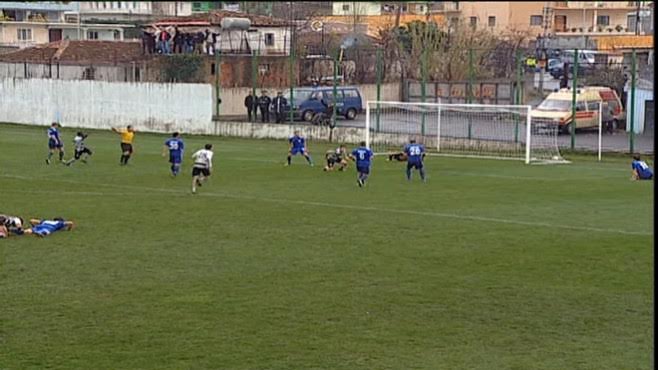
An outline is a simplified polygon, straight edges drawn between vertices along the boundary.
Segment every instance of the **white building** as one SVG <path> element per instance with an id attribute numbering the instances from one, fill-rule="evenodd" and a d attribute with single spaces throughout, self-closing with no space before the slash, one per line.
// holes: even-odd
<path id="1" fill-rule="evenodd" d="M 65 4 L 58 2 L 0 2 L 0 47 L 7 48 L 22 48 L 38 44 L 53 42 L 64 39 L 79 40 L 93 39 L 106 40 L 123 40 L 125 26 L 106 24 L 81 24 L 79 14 L 80 3 L 72 2 Z"/>
<path id="2" fill-rule="evenodd" d="M 367 2 L 349 1 L 343 2 L 337 1 L 332 4 L 333 8 L 332 15 L 337 16 L 374 16 L 381 15 L 382 6 L 380 2 Z"/>

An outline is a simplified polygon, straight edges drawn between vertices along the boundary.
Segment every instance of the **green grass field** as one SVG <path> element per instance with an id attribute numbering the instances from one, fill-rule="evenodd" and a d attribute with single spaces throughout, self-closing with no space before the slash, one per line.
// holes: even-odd
<path id="1" fill-rule="evenodd" d="M 64 217 L 76 221 L 77 229 L 41 239 L 29 235 L 0 240 L 0 369 L 606 369 L 651 369 L 653 360 L 653 182 L 630 182 L 630 160 L 616 157 L 597 164 L 591 157 L 571 157 L 572 165 L 528 166 L 521 162 L 431 157 L 427 162 L 429 183 L 405 181 L 403 164 L 376 158 L 368 188 L 358 189 L 353 165 L 347 172 L 323 173 L 321 156 L 330 144 L 309 143 L 317 165 L 310 168 L 300 156 L 287 168 L 283 166 L 288 143 L 209 137 L 184 137 L 188 148 L 182 176 L 172 180 L 161 150 L 165 136 L 137 133 L 134 156 L 129 167 L 119 167 L 119 135 L 93 130 L 86 143 L 96 152 L 88 165 L 46 165 L 46 129 L 0 124 L 0 212 L 27 217 Z M 190 195 L 190 154 L 207 142 L 215 144 L 215 170 L 211 180 L 194 195 Z M 64 129 L 67 157 L 72 154 L 73 129 Z"/>

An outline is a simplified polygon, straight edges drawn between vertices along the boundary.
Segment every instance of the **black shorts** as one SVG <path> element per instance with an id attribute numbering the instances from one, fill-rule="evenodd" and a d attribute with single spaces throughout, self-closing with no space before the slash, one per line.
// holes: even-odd
<path id="1" fill-rule="evenodd" d="M 192 174 L 192 176 L 198 176 L 202 175 L 205 177 L 209 177 L 210 175 L 210 170 L 207 168 L 201 168 L 193 167 Z"/>
<path id="2" fill-rule="evenodd" d="M 74 158 L 77 160 L 78 159 L 84 154 L 92 155 L 92 151 L 86 147 L 81 150 L 76 150 L 74 154 Z"/>
<path id="3" fill-rule="evenodd" d="M 121 149 L 123 153 L 127 152 L 130 154 L 134 153 L 133 152 L 132 144 L 126 143 L 121 143 Z"/>

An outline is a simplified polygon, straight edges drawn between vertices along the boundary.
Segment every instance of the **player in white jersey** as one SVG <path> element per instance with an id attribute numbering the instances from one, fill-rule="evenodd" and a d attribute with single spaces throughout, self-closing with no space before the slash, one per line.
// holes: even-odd
<path id="1" fill-rule="evenodd" d="M 213 153 L 211 144 L 206 144 L 204 149 L 199 150 L 192 155 L 194 162 L 192 174 L 193 178 L 192 185 L 192 193 L 195 194 L 197 186 L 201 187 L 203 182 L 205 182 L 211 174 Z"/>
<path id="2" fill-rule="evenodd" d="M 92 155 L 92 151 L 88 148 L 84 142 L 88 135 L 81 132 L 78 132 L 73 140 L 75 149 L 74 157 L 65 163 L 68 167 L 76 161 L 80 159 L 83 163 L 87 163 L 87 158 Z"/>

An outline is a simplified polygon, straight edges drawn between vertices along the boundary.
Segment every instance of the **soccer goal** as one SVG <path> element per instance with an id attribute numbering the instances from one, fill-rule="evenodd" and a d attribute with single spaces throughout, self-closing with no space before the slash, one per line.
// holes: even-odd
<path id="1" fill-rule="evenodd" d="M 558 127 L 556 123 L 532 119 L 530 106 L 518 105 L 452 104 L 378 101 L 369 101 L 366 105 L 366 121 L 365 140 L 368 146 L 377 154 L 385 154 L 399 151 L 411 138 L 425 145 L 428 154 L 501 159 L 523 160 L 527 163 L 567 163 L 560 154 L 557 141 Z"/>

